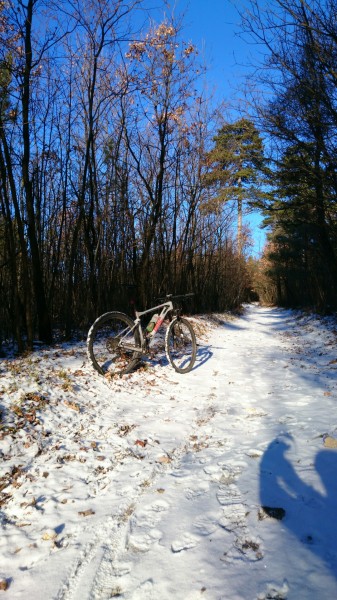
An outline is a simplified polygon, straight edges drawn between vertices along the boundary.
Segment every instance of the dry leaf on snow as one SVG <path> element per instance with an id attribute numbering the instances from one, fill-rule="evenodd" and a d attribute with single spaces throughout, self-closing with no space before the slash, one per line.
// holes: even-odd
<path id="1" fill-rule="evenodd" d="M 80 411 L 80 407 L 77 403 L 67 400 L 65 400 L 64 403 L 65 405 L 74 410 L 79 411 Z"/>
<path id="2" fill-rule="evenodd" d="M 91 510 L 93 509 L 89 509 L 85 511 L 80 511 L 77 513 L 81 516 L 85 517 L 90 516 L 95 514 L 95 511 Z"/>
<path id="3" fill-rule="evenodd" d="M 8 589 L 9 585 L 9 581 L 6 579 L 0 579 L 0 590 L 5 591 Z"/>
<path id="4" fill-rule="evenodd" d="M 53 530 L 47 530 L 43 533 L 42 538 L 44 541 L 55 540 L 57 536 L 56 532 Z"/>
<path id="5" fill-rule="evenodd" d="M 162 456 L 158 458 L 156 462 L 164 464 L 167 464 L 172 462 L 172 459 L 170 457 L 166 456 Z"/>
<path id="6" fill-rule="evenodd" d="M 324 445 L 326 447 L 331 449 L 333 448 L 337 448 L 337 439 L 333 438 L 332 437 L 327 435 L 323 437 Z"/>
<path id="7" fill-rule="evenodd" d="M 147 444 L 148 443 L 146 439 L 144 440 L 137 439 L 135 442 L 135 445 L 138 445 L 142 447 L 145 447 Z"/>

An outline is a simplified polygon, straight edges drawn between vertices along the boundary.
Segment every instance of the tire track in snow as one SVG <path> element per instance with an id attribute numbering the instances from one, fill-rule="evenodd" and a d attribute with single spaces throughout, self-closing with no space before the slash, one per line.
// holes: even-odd
<path id="1" fill-rule="evenodd" d="M 122 575 L 126 575 L 131 569 L 126 559 L 121 563 L 118 557 L 129 551 L 141 552 L 146 550 L 160 538 L 154 532 L 146 539 L 141 535 L 137 541 L 134 533 L 138 521 L 132 516 L 140 505 L 142 496 L 154 488 L 157 479 L 165 474 L 166 469 L 165 465 L 157 464 L 152 473 L 145 488 L 135 488 L 134 493 L 128 496 L 118 514 L 113 515 L 106 521 L 86 528 L 86 537 L 90 537 L 74 563 L 70 572 L 57 595 L 57 600 L 82 600 L 86 598 L 90 600 L 106 600 L 119 594 L 119 588 L 116 579 Z M 216 411 L 214 404 L 216 386 L 212 385 L 211 392 L 206 394 L 203 408 L 198 411 L 191 426 L 189 437 L 183 440 L 180 445 L 168 453 L 168 464 L 171 471 L 178 472 L 180 468 L 180 461 L 194 444 L 194 440 L 200 438 L 200 430 L 214 418 Z M 164 501 L 157 501 L 152 504 L 152 512 L 160 516 L 171 507 Z M 182 549 L 193 546 L 190 539 L 177 542 L 177 549 L 180 543 Z M 143 588 L 150 590 L 152 585 L 147 581 Z"/>
<path id="2" fill-rule="evenodd" d="M 129 600 L 186 600 L 200 598 L 209 600 L 276 597 L 287 598 L 295 582 L 285 583 L 273 555 L 259 535 L 268 535 L 277 549 L 281 549 L 285 533 L 270 534 L 270 530 L 278 531 L 278 524 L 258 520 L 259 499 L 258 464 L 271 438 L 288 429 L 298 432 L 304 427 L 312 432 L 312 425 L 306 422 L 305 408 L 313 395 L 290 365 L 291 341 L 284 333 L 295 325 L 281 311 L 250 309 L 247 314 L 214 340 L 213 358 L 187 376 L 177 376 L 168 368 L 162 370 L 157 396 L 155 389 L 144 391 L 146 377 L 138 379 L 140 401 L 130 408 L 127 419 L 137 421 L 144 437 L 159 421 L 170 429 L 160 445 L 149 450 L 139 464 L 143 467 L 155 466 L 145 488 L 134 486 L 124 497 L 124 508 L 132 507 L 122 520 L 122 510 L 113 514 L 106 523 L 100 523 L 88 529 L 87 544 L 77 558 L 57 600 L 105 600 L 114 596 Z M 180 443 L 168 445 L 169 435 L 184 420 L 186 427 L 177 434 Z M 204 581 L 201 566 L 211 575 L 216 573 L 218 587 L 212 591 L 210 579 Z M 156 449 L 170 458 L 167 464 L 156 464 Z M 173 579 L 172 588 L 168 587 L 171 566 L 183 565 Z M 200 573 L 193 574 L 194 556 Z M 118 415 L 124 415 L 121 396 Z M 221 576 L 228 587 L 221 592 Z M 153 440 L 158 435 L 156 431 L 151 431 Z M 246 576 L 248 566 L 253 578 Z M 170 397 L 174 384 L 176 392 Z M 186 592 L 186 584 L 193 586 Z M 157 559 L 163 561 L 158 568 Z"/>

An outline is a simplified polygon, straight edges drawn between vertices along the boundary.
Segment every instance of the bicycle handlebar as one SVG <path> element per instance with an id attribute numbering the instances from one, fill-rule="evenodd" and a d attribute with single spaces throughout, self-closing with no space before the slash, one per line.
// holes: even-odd
<path id="1" fill-rule="evenodd" d="M 168 294 L 164 297 L 158 298 L 156 299 L 160 301 L 171 300 L 182 299 L 189 298 L 195 295 L 194 293 L 186 293 L 188 294 L 176 295 Z"/>

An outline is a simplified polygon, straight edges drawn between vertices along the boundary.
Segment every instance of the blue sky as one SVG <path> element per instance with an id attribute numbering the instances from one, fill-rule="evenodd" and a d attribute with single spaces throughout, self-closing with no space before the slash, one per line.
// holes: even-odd
<path id="1" fill-rule="evenodd" d="M 182 37 L 187 41 L 193 42 L 201 52 L 207 66 L 207 81 L 209 89 L 213 92 L 217 103 L 224 102 L 231 106 L 238 105 L 239 99 L 244 97 L 240 91 L 243 87 L 245 75 L 249 72 L 249 64 L 254 60 L 259 50 L 257 46 L 248 42 L 238 35 L 240 30 L 240 17 L 237 9 L 244 11 L 249 5 L 249 0 L 170 0 L 170 6 L 174 8 L 176 16 L 183 15 L 183 28 Z M 253 255 L 257 255 L 262 251 L 265 240 L 265 232 L 258 227 L 262 220 L 259 214 L 245 216 L 245 222 L 252 230 L 254 242 Z M 164 0 L 145 0 L 148 8 L 154 9 L 153 15 L 160 19 L 163 15 L 165 4 Z M 231 119 L 236 117 L 234 109 L 228 108 Z M 260 0 L 262 5 L 265 0 Z"/>
<path id="2" fill-rule="evenodd" d="M 199 49 L 203 47 L 207 65 L 209 66 L 208 77 L 210 84 L 213 84 L 219 99 L 231 99 L 242 82 L 242 78 L 248 69 L 249 56 L 254 48 L 238 36 L 240 18 L 237 10 L 230 0 L 176 0 L 176 11 L 185 13 L 184 24 L 184 30 L 185 36 L 196 44 Z M 235 2 L 235 6 L 245 8 L 247 1 Z"/>
<path id="3" fill-rule="evenodd" d="M 232 103 L 235 98 L 240 99 L 240 90 L 243 86 L 245 76 L 249 71 L 249 65 L 258 51 L 257 45 L 247 43 L 249 42 L 238 35 L 240 30 L 240 18 L 237 8 L 244 10 L 249 5 L 249 0 L 181 0 L 176 0 L 176 8 L 178 13 L 184 13 L 184 37 L 193 42 L 199 49 L 203 47 L 206 63 L 208 67 L 207 79 L 210 87 L 214 91 L 216 100 Z M 262 219 L 259 214 L 254 214 L 245 217 L 245 221 L 252 230 L 254 241 L 253 255 L 257 255 L 262 251 L 265 240 L 265 231 L 259 228 Z"/>
<path id="4" fill-rule="evenodd" d="M 208 67 L 207 79 L 210 89 L 214 91 L 216 100 L 220 102 L 223 100 L 231 104 L 235 99 L 240 100 L 240 87 L 242 90 L 245 75 L 249 72 L 249 65 L 258 51 L 257 45 L 247 43 L 249 42 L 238 35 L 240 30 L 240 17 L 237 9 L 243 10 L 249 6 L 249 0 L 176 0 L 175 4 L 177 13 L 184 13 L 184 27 L 183 36 L 194 43 L 199 49 L 203 49 L 205 60 Z M 257 256 L 262 251 L 265 241 L 265 231 L 260 229 L 261 217 L 258 213 L 245 216 L 245 223 L 251 228 L 254 242 L 253 255 Z"/>
<path id="5" fill-rule="evenodd" d="M 215 89 L 218 100 L 227 100 L 233 97 L 235 90 L 238 89 L 245 73 L 249 70 L 249 56 L 257 53 L 257 47 L 245 41 L 237 35 L 240 29 L 240 17 L 238 13 L 238 7 L 243 10 L 249 6 L 249 0 L 169 0 L 170 10 L 165 8 L 166 0 L 144 0 L 144 8 L 150 9 L 150 14 L 156 19 L 161 19 L 165 11 L 169 13 L 174 12 L 176 16 L 183 16 L 183 26 L 182 37 L 187 41 L 192 41 L 203 53 L 208 69 L 207 77 L 211 87 Z M 260 0 L 263 5 L 264 0 Z"/>

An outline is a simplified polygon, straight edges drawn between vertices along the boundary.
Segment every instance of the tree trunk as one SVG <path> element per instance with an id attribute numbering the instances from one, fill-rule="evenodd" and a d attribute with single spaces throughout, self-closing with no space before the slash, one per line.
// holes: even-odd
<path id="1" fill-rule="evenodd" d="M 26 204 L 28 225 L 28 237 L 32 260 L 32 267 L 34 294 L 37 311 L 38 323 L 38 331 L 39 337 L 43 342 L 52 343 L 52 335 L 51 324 L 46 299 L 40 255 L 37 237 L 34 204 L 33 189 L 29 171 L 30 163 L 30 80 L 32 68 L 32 57 L 31 34 L 34 0 L 29 0 L 27 6 L 27 12 L 25 24 L 25 66 L 23 78 L 22 101 L 22 117 L 23 123 L 22 127 L 23 145 L 22 173 Z"/>

